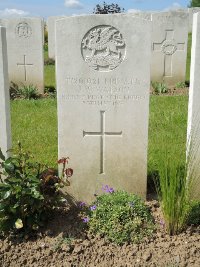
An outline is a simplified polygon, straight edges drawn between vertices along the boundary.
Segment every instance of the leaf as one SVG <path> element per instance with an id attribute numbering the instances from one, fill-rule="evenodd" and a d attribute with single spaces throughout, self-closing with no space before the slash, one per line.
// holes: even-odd
<path id="1" fill-rule="evenodd" d="M 15 221 L 15 225 L 16 229 L 20 229 L 23 228 L 23 224 L 22 220 L 18 218 L 16 222 Z"/>
<path id="2" fill-rule="evenodd" d="M 5 161 L 5 156 L 4 156 L 2 151 L 0 147 L 0 159 L 4 161 Z"/>
<path id="3" fill-rule="evenodd" d="M 3 197 L 2 197 L 4 200 L 10 197 L 11 193 L 11 191 L 6 191 L 4 195 L 3 193 Z"/>

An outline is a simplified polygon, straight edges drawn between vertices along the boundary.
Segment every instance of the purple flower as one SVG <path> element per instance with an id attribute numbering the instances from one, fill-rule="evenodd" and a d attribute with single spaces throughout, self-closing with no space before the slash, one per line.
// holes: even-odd
<path id="1" fill-rule="evenodd" d="M 84 202 L 80 202 L 79 205 L 80 209 L 81 208 L 86 206 L 86 203 Z"/>
<path id="2" fill-rule="evenodd" d="M 160 224 L 163 228 L 165 226 L 165 222 L 162 220 L 161 219 Z"/>
<path id="3" fill-rule="evenodd" d="M 88 217 L 84 217 L 83 220 L 84 223 L 88 223 L 89 222 L 89 218 Z"/>
<path id="4" fill-rule="evenodd" d="M 91 212 L 92 211 L 96 210 L 97 206 L 96 208 L 96 205 L 94 205 L 90 207 Z"/>
<path id="5" fill-rule="evenodd" d="M 106 186 L 102 186 L 102 190 L 106 192 L 107 193 L 113 193 L 114 191 L 114 189 L 113 188 L 108 186 L 109 185 L 104 185 Z"/>

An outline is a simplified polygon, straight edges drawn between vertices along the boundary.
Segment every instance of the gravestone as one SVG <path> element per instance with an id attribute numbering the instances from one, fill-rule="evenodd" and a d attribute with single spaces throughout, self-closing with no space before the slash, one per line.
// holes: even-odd
<path id="1" fill-rule="evenodd" d="M 178 82 L 185 82 L 186 63 L 187 55 L 188 26 L 188 12 L 170 12 L 152 13 L 152 50 L 151 73 L 151 80 L 158 82 L 164 82 L 170 85 L 174 85 Z"/>
<path id="2" fill-rule="evenodd" d="M 10 105 L 9 92 L 8 71 L 7 54 L 6 35 L 6 31 L 5 27 L 0 27 L 0 148 L 1 148 L 4 155 L 8 156 L 7 150 L 11 148 L 11 127 L 10 122 L 11 124 L 10 115 Z"/>
<path id="3" fill-rule="evenodd" d="M 9 19 L 5 20 L 5 25 L 7 29 L 7 38 L 8 58 L 9 80 L 19 85 L 32 85 L 36 86 L 41 94 L 44 90 L 44 67 L 43 44 L 43 20 L 39 18 L 17 18 L 15 19 Z"/>
<path id="4" fill-rule="evenodd" d="M 56 22 L 56 71 L 58 96 L 58 136 L 59 158 L 69 156 L 71 165 L 74 169 L 74 174 L 67 192 L 77 199 L 89 202 L 94 199 L 94 194 L 100 194 L 103 185 L 108 185 L 117 189 L 125 190 L 146 197 L 147 174 L 148 113 L 149 108 L 150 64 L 150 50 L 151 22 L 129 15 L 101 15 L 79 16 L 63 19 Z"/>
<path id="5" fill-rule="evenodd" d="M 48 17 L 47 20 L 48 37 L 48 54 L 49 58 L 54 59 L 55 59 L 55 24 L 56 20 L 64 18 L 64 16 L 50 16 L 52 17 Z"/>
<path id="6" fill-rule="evenodd" d="M 198 12 L 200 12 L 200 7 L 196 7 L 192 8 L 188 8 L 189 18 L 189 32 L 192 32 L 193 24 L 193 15 Z"/>
<path id="7" fill-rule="evenodd" d="M 192 44 L 191 60 L 190 81 L 189 97 L 188 114 L 188 119 L 187 140 L 188 140 L 187 144 L 187 148 L 189 163 L 189 175 L 188 173 L 189 180 L 193 175 L 195 181 L 193 187 L 193 197 L 200 199 L 200 12 L 194 15 L 193 27 Z"/>

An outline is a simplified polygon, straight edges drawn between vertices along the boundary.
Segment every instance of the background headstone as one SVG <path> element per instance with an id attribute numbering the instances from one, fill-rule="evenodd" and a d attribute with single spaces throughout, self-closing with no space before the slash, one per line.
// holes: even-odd
<path id="1" fill-rule="evenodd" d="M 64 16 L 50 16 L 52 17 L 48 17 L 47 20 L 48 37 L 48 54 L 49 58 L 55 59 L 55 24 L 56 20 L 64 18 Z"/>
<path id="2" fill-rule="evenodd" d="M 79 16 L 64 19 L 56 22 L 56 71 L 58 96 L 58 114 L 59 158 L 69 156 L 71 165 L 75 169 L 71 185 L 66 191 L 79 200 L 90 201 L 94 198 L 94 194 L 100 194 L 102 185 L 108 185 L 117 189 L 125 190 L 146 197 L 147 175 L 147 155 L 149 102 L 151 37 L 151 22 L 129 15 L 101 15 Z"/>
<path id="3" fill-rule="evenodd" d="M 40 18 L 17 18 L 15 19 L 6 19 L 5 24 L 7 31 L 7 40 L 8 58 L 9 80 L 19 85 L 32 85 L 36 86 L 41 94 L 44 90 L 44 67 L 43 44 L 43 20 Z"/>
<path id="4" fill-rule="evenodd" d="M 189 161 L 189 172 L 188 176 L 190 179 L 193 174 L 196 177 L 195 180 L 193 196 L 196 198 L 200 199 L 200 12 L 194 15 L 193 27 L 192 44 L 191 62 L 190 81 L 189 97 L 188 116 L 188 121 L 187 138 L 188 140 L 187 145 L 188 145 L 187 149 Z"/>
<path id="5" fill-rule="evenodd" d="M 5 28 L 0 26 L 0 146 L 5 156 L 9 155 L 5 152 L 11 148 L 11 132 L 10 107 L 9 89 L 8 74 L 7 51 L 6 38 L 6 30 Z"/>
<path id="6" fill-rule="evenodd" d="M 175 84 L 178 82 L 185 82 L 186 63 L 187 53 L 188 29 L 188 12 L 170 12 L 152 13 L 152 50 L 151 73 L 151 80 L 158 82 L 164 82 L 168 84 Z"/>
<path id="7" fill-rule="evenodd" d="M 189 18 L 189 32 L 192 32 L 193 24 L 193 15 L 198 12 L 200 12 L 200 7 L 197 7 L 193 8 L 188 8 Z"/>

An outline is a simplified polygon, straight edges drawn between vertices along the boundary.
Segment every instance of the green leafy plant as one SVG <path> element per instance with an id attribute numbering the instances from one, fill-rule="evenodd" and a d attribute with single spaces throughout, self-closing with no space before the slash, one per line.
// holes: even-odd
<path id="1" fill-rule="evenodd" d="M 13 99 L 28 99 L 28 100 L 32 99 L 36 99 L 40 97 L 36 86 L 30 85 L 24 85 L 20 86 L 13 82 L 11 82 L 10 87 L 10 98 Z"/>
<path id="2" fill-rule="evenodd" d="M 189 225 L 200 225 L 200 201 L 192 201 L 190 210 L 187 223 Z"/>
<path id="3" fill-rule="evenodd" d="M 73 172 L 72 168 L 66 168 L 66 164 L 68 163 L 68 158 L 64 158 L 58 161 L 63 167 L 61 177 L 59 177 L 56 170 L 47 167 L 37 162 L 34 162 L 33 158 L 28 152 L 24 152 L 19 142 L 17 150 L 11 150 L 12 156 L 6 159 L 0 149 L 0 157 L 1 161 L 0 166 L 1 173 L 0 174 L 0 232 L 3 232 L 16 229 L 22 229 L 26 231 L 37 230 L 49 216 L 51 211 L 61 204 L 62 200 L 62 196 L 60 193 L 59 189 L 65 185 L 69 185 L 68 178 L 72 176 Z"/>
<path id="4" fill-rule="evenodd" d="M 187 182 L 187 166 L 180 164 L 179 160 L 175 161 L 170 153 L 166 152 L 164 156 L 160 157 L 158 167 L 159 175 L 159 179 L 155 180 L 156 187 L 164 218 L 166 228 L 169 234 L 172 235 L 180 233 L 186 225 L 188 215 L 189 211 L 188 197 Z"/>
<path id="5" fill-rule="evenodd" d="M 157 82 L 153 82 L 151 83 L 155 93 L 157 94 L 161 94 L 169 92 L 168 91 L 167 85 L 164 83 Z"/>
<path id="6" fill-rule="evenodd" d="M 44 65 L 55 65 L 55 60 L 50 58 L 48 58 L 44 60 Z"/>
<path id="7" fill-rule="evenodd" d="M 175 87 L 178 88 L 186 88 L 187 87 L 185 82 L 179 82 L 177 83 L 176 83 Z"/>
<path id="8" fill-rule="evenodd" d="M 52 86 L 47 86 L 49 87 L 45 87 L 44 92 L 44 96 L 48 98 L 56 98 L 57 95 L 56 88 Z"/>
<path id="9" fill-rule="evenodd" d="M 138 196 L 121 191 L 114 192 L 113 188 L 110 188 L 107 184 L 103 189 L 106 193 L 102 195 L 97 197 L 96 201 L 88 208 L 85 209 L 83 215 L 83 222 L 87 223 L 90 231 L 107 237 L 111 241 L 120 245 L 126 242 L 132 242 L 136 243 L 140 242 L 143 238 L 151 236 L 155 228 L 154 227 L 152 215 L 147 207 L 144 203 Z M 80 203 L 81 209 L 86 205 L 82 202 Z"/>
<path id="10" fill-rule="evenodd" d="M 36 86 L 30 85 L 23 85 L 23 86 L 18 88 L 17 93 L 18 91 L 18 97 L 22 99 L 26 99 L 30 100 L 31 99 L 35 99 L 39 98 L 39 94 Z"/>

